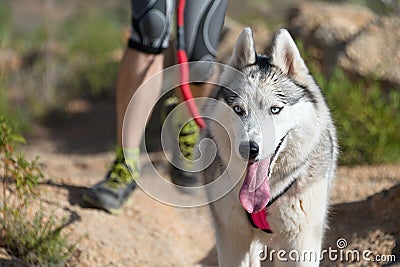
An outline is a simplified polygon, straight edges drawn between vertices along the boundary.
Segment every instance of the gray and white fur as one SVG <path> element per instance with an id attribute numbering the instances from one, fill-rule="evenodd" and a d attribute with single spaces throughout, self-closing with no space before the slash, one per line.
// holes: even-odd
<path id="1" fill-rule="evenodd" d="M 227 86 L 217 88 L 213 97 L 229 107 L 232 112 L 221 111 L 219 105 L 210 104 L 204 107 L 206 113 L 213 115 L 214 120 L 209 120 L 203 137 L 213 139 L 218 150 L 216 160 L 203 172 L 206 183 L 212 181 L 221 175 L 230 162 L 233 167 L 226 171 L 223 179 L 240 180 L 234 188 L 222 198 L 211 204 L 216 234 L 219 266 L 318 266 L 322 242 L 327 223 L 329 194 L 335 174 L 338 151 L 335 128 L 328 108 L 322 92 L 310 74 L 290 34 L 285 29 L 279 30 L 275 35 L 270 56 L 256 54 L 252 31 L 246 27 L 240 35 L 235 45 L 230 65 L 244 75 L 232 75 L 229 71 L 221 74 L 221 82 Z M 245 165 L 248 160 L 239 150 L 240 143 L 252 141 L 259 145 L 260 151 L 252 161 L 261 160 L 269 155 L 271 156 L 268 179 L 271 199 L 278 195 L 295 180 L 292 186 L 269 207 L 267 219 L 273 233 L 269 234 L 253 227 L 247 217 L 246 212 L 239 200 L 239 193 L 244 181 L 243 171 L 234 167 Z M 279 261 L 276 254 L 272 255 L 273 261 L 260 261 L 260 254 L 267 247 L 269 251 L 273 250 L 296 251 L 300 254 L 311 251 L 316 254 L 310 259 Z M 274 131 L 273 151 L 264 142 L 270 131 Z M 218 125 L 217 120 L 224 121 L 225 131 Z M 245 134 L 234 134 L 242 131 Z"/>

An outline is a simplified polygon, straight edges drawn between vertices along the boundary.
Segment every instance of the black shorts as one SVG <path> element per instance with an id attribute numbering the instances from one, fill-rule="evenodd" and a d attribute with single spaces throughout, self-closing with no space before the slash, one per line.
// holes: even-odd
<path id="1" fill-rule="evenodd" d="M 184 21 L 185 43 L 185 48 L 189 61 L 214 61 L 221 31 L 223 26 L 228 0 L 186 0 Z M 143 52 L 155 54 L 163 52 L 168 46 L 173 22 L 173 16 L 176 4 L 174 0 L 131 0 L 132 12 L 132 29 L 130 38 L 127 46 Z"/>

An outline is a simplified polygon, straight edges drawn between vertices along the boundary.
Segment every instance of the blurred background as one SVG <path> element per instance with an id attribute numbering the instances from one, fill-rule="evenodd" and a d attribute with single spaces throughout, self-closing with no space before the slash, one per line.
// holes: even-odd
<path id="1" fill-rule="evenodd" d="M 398 114 L 400 99 L 400 88 L 399 0 L 312 1 L 267 0 L 246 1 L 232 0 L 229 4 L 225 28 L 222 37 L 219 54 L 219 62 L 227 62 L 234 42 L 244 25 L 254 28 L 258 51 L 267 53 L 270 39 L 275 30 L 282 27 L 288 28 L 301 48 L 303 57 L 326 94 L 328 102 L 333 111 L 337 124 L 342 152 L 341 164 L 350 164 L 395 162 L 400 156 L 400 118 Z M 129 5 L 124 1 L 114 1 L 100 4 L 96 1 L 33 0 L 29 1 L 0 1 L 0 113 L 6 114 L 23 133 L 30 133 L 36 122 L 53 124 L 62 122 L 66 117 L 77 116 L 90 110 L 95 106 L 99 113 L 114 101 L 114 90 L 119 61 L 129 33 Z M 99 138 L 102 144 L 94 144 L 88 151 L 109 149 L 113 142 L 113 110 L 103 110 L 109 114 L 110 127 L 103 126 Z M 166 67 L 174 63 L 173 43 L 167 52 Z"/>
<path id="2" fill-rule="evenodd" d="M 287 28 L 295 39 L 310 70 L 323 90 L 336 122 L 341 150 L 338 186 L 333 195 L 336 210 L 333 214 L 333 228 L 355 246 L 364 247 L 375 246 L 377 251 L 400 255 L 400 216 L 399 212 L 400 178 L 400 0 L 351 0 L 332 1 L 282 0 L 256 0 L 250 1 L 230 0 L 218 56 L 220 62 L 227 63 L 235 41 L 244 26 L 253 27 L 258 52 L 267 53 L 273 33 L 280 28 Z M 91 223 L 81 218 L 94 216 L 105 225 L 112 225 L 115 218 L 102 218 L 102 212 L 81 210 L 79 191 L 101 179 L 107 163 L 111 160 L 115 139 L 114 101 L 116 77 L 120 60 L 129 34 L 130 8 L 128 1 L 70 0 L 0 0 L 0 115 L 5 117 L 14 131 L 27 137 L 27 144 L 23 150 L 30 156 L 39 155 L 42 160 L 47 179 L 58 185 L 50 187 L 55 192 L 65 190 L 67 197 L 63 205 L 76 207 L 81 212 L 79 221 L 88 229 Z M 132 259 L 125 258 L 111 248 L 119 245 L 118 240 L 104 241 L 89 238 L 78 245 L 83 256 L 75 255 L 78 265 L 94 266 L 106 262 L 111 265 L 128 266 Z M 209 242 L 200 243 L 195 256 L 180 259 L 192 266 L 193 257 L 206 266 L 215 264 L 215 252 Z M 150 150 L 159 150 L 159 118 L 156 112 L 146 134 L 151 141 Z M 126 208 L 126 228 L 143 210 L 134 206 Z M 158 266 L 134 249 L 133 255 L 140 258 L 133 266 Z M 173 39 L 166 53 L 165 67 L 175 63 Z M 170 238 L 168 233 L 151 228 L 147 231 L 162 237 Z M 185 225 L 168 230 L 185 237 Z M 180 266 L 179 256 L 166 264 Z M 359 221 L 353 221 L 351 214 L 358 211 Z M 109 262 L 103 247 L 115 258 Z M 172 249 L 160 254 L 174 256 Z M 97 251 L 101 251 L 98 263 L 94 259 Z M 328 234 L 333 245 L 336 235 Z M 69 231 L 74 232 L 78 226 L 70 226 Z M 201 229 L 190 236 L 202 235 Z M 369 210 L 374 213 L 370 219 L 367 214 Z M 138 201 L 145 207 L 147 201 Z M 168 210 L 164 215 L 173 217 Z"/>

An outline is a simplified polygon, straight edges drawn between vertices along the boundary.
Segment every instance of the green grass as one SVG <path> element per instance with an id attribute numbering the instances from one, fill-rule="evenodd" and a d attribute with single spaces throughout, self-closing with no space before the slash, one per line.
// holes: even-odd
<path id="1" fill-rule="evenodd" d="M 104 12 L 102 13 L 94 14 L 88 17 L 86 14 L 79 16 L 68 22 L 66 24 L 62 32 L 64 36 L 68 36 L 65 40 L 69 50 L 69 59 L 71 63 L 72 75 L 70 82 L 67 86 L 71 88 L 75 93 L 84 95 L 91 94 L 97 95 L 113 88 L 117 74 L 118 62 L 114 62 L 111 58 L 112 52 L 124 46 L 122 43 L 122 26 L 109 14 Z"/>
<path id="2" fill-rule="evenodd" d="M 9 30 L 10 26 L 10 15 L 8 11 L 9 10 L 7 5 L 4 3 L 0 3 L 0 47 L 5 46 L 8 42 L 9 44 L 10 34 Z"/>
<path id="3" fill-rule="evenodd" d="M 3 225 L 2 227 L 4 232 L 2 243 L 11 254 L 25 261 L 30 266 L 68 266 L 75 250 L 75 245 L 70 245 L 68 237 L 62 234 L 62 230 L 66 219 L 60 220 L 53 216 L 45 216 L 42 208 L 37 211 L 32 218 L 28 219 L 29 209 L 24 208 L 19 210 L 9 207 L 3 210 L 0 220 Z"/>
<path id="4" fill-rule="evenodd" d="M 91 1 L 77 4 L 71 15 L 59 19 L 51 15 L 50 19 L 36 18 L 31 27 L 24 27 L 17 23 L 12 25 L 13 14 L 8 12 L 8 5 L 0 2 L 0 47 L 13 50 L 18 53 L 23 63 L 23 68 L 5 73 L 0 73 L 0 113 L 6 115 L 13 123 L 22 125 L 21 129 L 27 130 L 31 119 L 44 118 L 51 112 L 63 113 L 65 105 L 72 99 L 79 98 L 113 97 L 119 62 L 112 56 L 115 51 L 124 47 L 122 36 L 123 28 L 129 26 L 129 3 L 107 3 L 96 8 L 83 8 L 99 4 Z M 18 103 L 10 103 L 9 97 L 11 90 L 15 90 L 16 94 L 21 96 Z"/>
<path id="5" fill-rule="evenodd" d="M 7 117 L 12 125 L 13 128 L 18 132 L 28 132 L 30 128 L 29 125 L 29 116 L 25 114 L 23 110 L 18 105 L 14 105 L 9 101 L 7 93 L 8 91 L 6 87 L 6 76 L 0 73 L 0 114 Z"/>
<path id="6" fill-rule="evenodd" d="M 0 246 L 6 248 L 9 253 L 16 257 L 21 259 L 31 266 L 67 266 L 72 260 L 76 247 L 70 244 L 67 236 L 62 234 L 62 230 L 65 226 L 67 222 L 67 218 L 59 219 L 52 215 L 46 215 L 40 201 L 35 197 L 39 192 L 37 185 L 43 176 L 37 159 L 31 161 L 27 160 L 23 154 L 16 151 L 16 144 L 25 142 L 22 136 L 16 134 L 5 118 L 1 115 L 0 120 L 0 175 L 1 186 L 0 215 Z M 34 206 L 34 203 L 40 206 L 38 208 Z"/>

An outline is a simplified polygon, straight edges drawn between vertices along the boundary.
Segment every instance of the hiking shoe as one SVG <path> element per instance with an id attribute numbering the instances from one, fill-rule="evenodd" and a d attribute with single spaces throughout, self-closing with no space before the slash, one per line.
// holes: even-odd
<path id="1" fill-rule="evenodd" d="M 135 179 L 139 176 L 139 163 L 138 161 L 139 151 L 135 152 L 135 155 L 126 160 L 125 159 L 122 150 L 117 152 L 117 156 L 105 178 L 105 179 L 92 187 L 82 197 L 86 205 L 95 208 L 102 209 L 110 213 L 115 214 L 119 211 L 122 206 L 128 199 L 136 187 Z"/>
<path id="2" fill-rule="evenodd" d="M 200 133 L 199 128 L 194 120 L 191 120 L 184 125 L 180 131 L 178 137 L 179 151 L 175 152 L 173 158 L 173 162 L 178 162 L 175 160 L 179 159 L 182 166 L 182 169 L 170 164 L 170 170 L 171 178 L 173 183 L 178 185 L 187 187 L 191 187 L 199 185 L 199 181 L 198 176 L 196 172 L 190 170 L 194 170 L 194 163 L 193 165 L 195 147 Z M 184 160 L 179 154 L 177 153 L 182 153 Z"/>
<path id="3" fill-rule="evenodd" d="M 171 163 L 169 170 L 171 178 L 171 182 L 177 185 L 187 187 L 199 186 L 199 180 L 196 172 L 189 171 L 194 169 L 193 163 L 191 162 L 194 158 L 194 151 L 197 140 L 199 136 L 199 128 L 194 120 L 189 121 L 182 127 L 185 115 L 183 114 L 175 114 L 172 119 L 173 129 L 170 129 L 173 138 L 178 137 L 179 150 L 173 151 L 172 162 L 179 163 L 181 168 L 175 166 Z M 178 97 L 174 96 L 166 99 L 163 106 L 161 118 L 163 122 L 167 116 L 179 103 Z M 180 128 L 179 134 L 177 132 Z"/>

